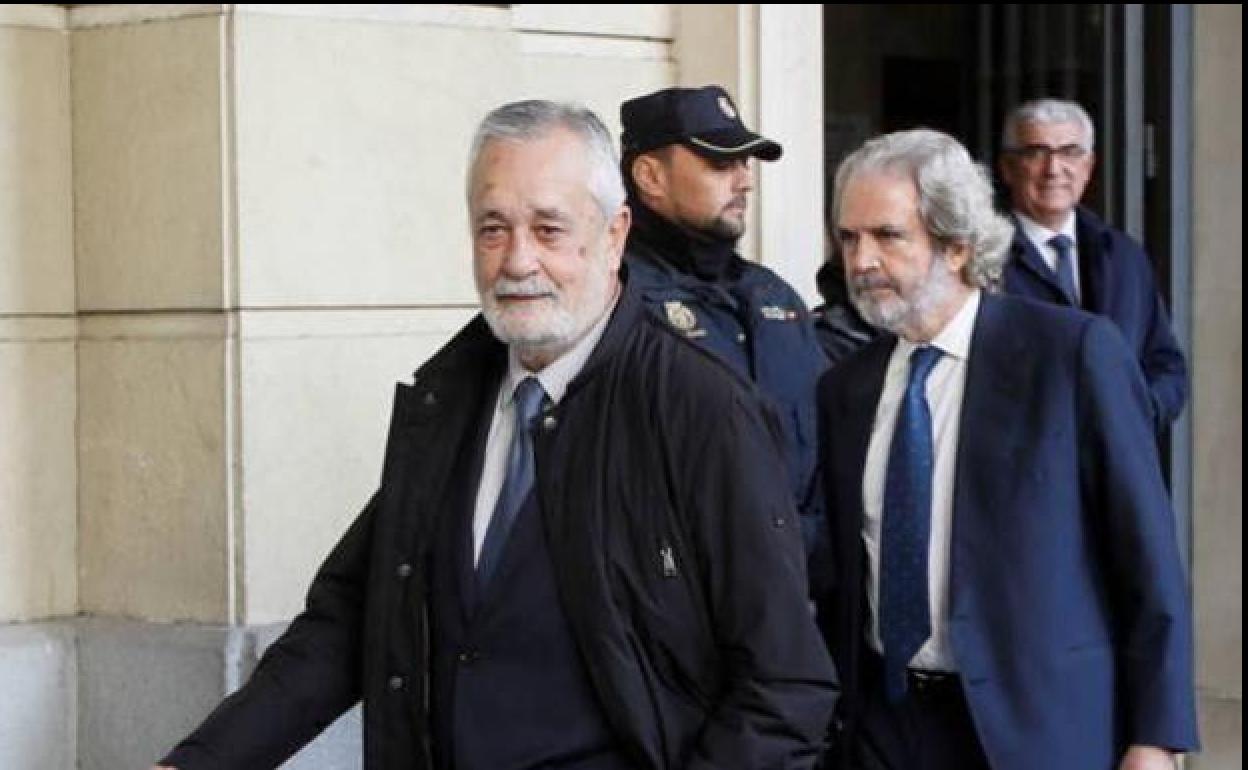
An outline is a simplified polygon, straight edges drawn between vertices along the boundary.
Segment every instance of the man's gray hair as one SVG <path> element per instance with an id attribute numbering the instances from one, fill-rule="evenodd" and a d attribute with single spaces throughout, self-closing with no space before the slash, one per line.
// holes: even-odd
<path id="1" fill-rule="evenodd" d="M 1077 102 L 1048 98 L 1029 101 L 1016 107 L 1008 114 L 1004 123 L 1001 140 L 1002 150 L 1018 150 L 1018 128 L 1025 123 L 1057 124 L 1064 123 L 1074 123 L 1080 125 L 1083 140 L 1080 144 L 1088 153 L 1094 149 L 1095 139 L 1095 131 L 1093 123 L 1087 112 Z"/>
<path id="2" fill-rule="evenodd" d="M 844 192 L 849 181 L 862 173 L 882 173 L 901 176 L 914 182 L 917 193 L 919 217 L 930 237 L 943 247 L 955 243 L 965 243 L 971 252 L 963 275 L 968 284 L 990 289 L 998 289 L 1014 227 L 994 209 L 992 185 L 987 171 L 973 161 L 966 149 L 956 140 L 946 134 L 928 129 L 915 129 L 884 135 L 870 140 L 842 161 L 836 174 L 833 213 L 834 221 L 839 221 Z"/>
<path id="3" fill-rule="evenodd" d="M 494 140 L 515 141 L 532 141 L 546 136 L 554 129 L 561 127 L 580 137 L 585 145 L 590 168 L 588 186 L 602 212 L 604 220 L 609 220 L 624 205 L 625 193 L 611 135 L 597 116 L 590 110 L 580 105 L 539 100 L 526 100 L 507 104 L 493 110 L 483 118 L 475 133 L 471 147 L 467 179 L 469 197 L 474 174 L 482 151 L 487 143 Z"/>

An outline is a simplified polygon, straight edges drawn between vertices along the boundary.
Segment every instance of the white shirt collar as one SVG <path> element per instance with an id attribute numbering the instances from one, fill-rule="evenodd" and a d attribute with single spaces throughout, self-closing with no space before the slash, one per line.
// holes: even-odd
<path id="1" fill-rule="evenodd" d="M 983 292 L 977 288 L 971 292 L 955 315 L 935 337 L 927 344 L 940 350 L 947 356 L 964 362 L 968 355 L 975 320 Z M 910 354 L 920 345 L 899 336 L 898 353 L 907 360 Z"/>
<path id="2" fill-rule="evenodd" d="M 1076 218 L 1074 210 L 1070 211 L 1063 223 L 1057 230 L 1052 230 L 1038 223 L 1015 209 L 1014 214 L 1021 228 L 1028 239 L 1040 249 L 1047 247 L 1049 241 L 1058 234 L 1063 234 L 1070 238 L 1072 244 L 1076 244 Z"/>
<path id="3" fill-rule="evenodd" d="M 513 400 L 516 386 L 527 376 L 536 376 L 552 404 L 559 404 L 569 384 L 581 371 L 601 338 L 618 302 L 618 291 L 617 296 L 601 317 L 573 347 L 558 357 L 539 372 L 533 373 L 521 364 L 514 350 L 509 347 L 508 356 L 508 371 L 502 390 L 508 404 Z"/>

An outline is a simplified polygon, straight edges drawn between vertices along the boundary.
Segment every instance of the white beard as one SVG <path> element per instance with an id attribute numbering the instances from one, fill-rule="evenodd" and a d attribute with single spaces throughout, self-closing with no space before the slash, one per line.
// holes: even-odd
<path id="1" fill-rule="evenodd" d="M 959 288 L 960 282 L 955 274 L 945 268 L 944 255 L 936 254 L 932 257 L 928 270 L 922 282 L 907 296 L 903 296 L 892 283 L 886 284 L 893 289 L 893 295 L 879 301 L 864 291 L 882 279 L 875 276 L 856 276 L 850 282 L 850 298 L 857 310 L 867 322 L 879 328 L 901 335 L 907 329 L 916 326 L 917 322 L 931 314 L 933 309 L 942 307 Z"/>
<path id="2" fill-rule="evenodd" d="M 612 298 L 609 266 L 605 256 L 596 259 L 586 272 L 579 298 L 571 298 L 543 276 L 535 276 L 519 281 L 500 278 L 481 295 L 483 315 L 495 336 L 524 357 L 528 354 L 556 356 L 571 348 L 602 317 Z M 527 302 L 533 307 L 517 308 L 507 307 L 500 298 L 509 295 L 541 297 Z"/>

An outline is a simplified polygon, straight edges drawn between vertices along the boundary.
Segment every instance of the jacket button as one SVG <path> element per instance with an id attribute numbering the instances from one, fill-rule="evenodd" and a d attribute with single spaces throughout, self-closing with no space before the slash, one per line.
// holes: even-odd
<path id="1" fill-rule="evenodd" d="M 396 675 L 390 677 L 387 684 L 389 689 L 393 691 L 397 691 L 402 689 L 404 685 L 404 677 Z"/>
<path id="2" fill-rule="evenodd" d="M 784 528 L 786 525 L 786 521 L 783 515 L 776 515 L 773 520 L 773 523 L 776 528 Z"/>
<path id="3" fill-rule="evenodd" d="M 738 333 L 736 339 L 738 343 L 744 344 L 746 340 L 746 335 L 743 333 Z"/>
<path id="4" fill-rule="evenodd" d="M 423 400 L 424 405 L 428 407 L 434 407 L 437 403 L 437 397 L 434 392 L 430 391 L 425 393 Z"/>
<path id="5" fill-rule="evenodd" d="M 396 570 L 397 576 L 401 579 L 407 578 L 411 575 L 413 570 L 410 564 L 404 563 L 398 566 Z"/>
<path id="6" fill-rule="evenodd" d="M 557 425 L 557 419 L 552 415 L 546 415 L 542 421 L 542 428 L 548 432 L 553 430 Z"/>
<path id="7" fill-rule="evenodd" d="M 479 651 L 471 650 L 460 651 L 457 657 L 458 662 L 465 665 L 470 665 L 476 662 L 480 657 Z"/>

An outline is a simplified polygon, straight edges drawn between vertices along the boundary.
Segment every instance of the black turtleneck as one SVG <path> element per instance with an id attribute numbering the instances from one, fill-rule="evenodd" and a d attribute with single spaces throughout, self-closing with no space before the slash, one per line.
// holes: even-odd
<path id="1" fill-rule="evenodd" d="M 629 239 L 637 238 L 648 245 L 649 249 L 679 271 L 709 282 L 727 284 L 734 282 L 741 277 L 741 259 L 734 251 L 735 242 L 712 239 L 690 231 L 671 222 L 652 210 L 635 197 L 630 197 L 627 202 L 632 212 L 632 226 Z"/>

